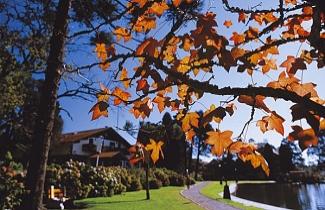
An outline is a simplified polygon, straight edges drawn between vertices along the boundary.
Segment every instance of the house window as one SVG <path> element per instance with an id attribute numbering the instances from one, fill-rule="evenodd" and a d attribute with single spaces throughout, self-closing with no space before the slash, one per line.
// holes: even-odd
<path id="1" fill-rule="evenodd" d="M 94 139 L 92 138 L 89 139 L 89 144 L 94 144 Z"/>
<path id="2" fill-rule="evenodd" d="M 128 163 L 127 161 L 123 160 L 121 162 L 121 167 L 122 167 L 126 168 Z"/>
<path id="3" fill-rule="evenodd" d="M 110 146 L 111 148 L 115 148 L 115 142 L 110 142 Z"/>

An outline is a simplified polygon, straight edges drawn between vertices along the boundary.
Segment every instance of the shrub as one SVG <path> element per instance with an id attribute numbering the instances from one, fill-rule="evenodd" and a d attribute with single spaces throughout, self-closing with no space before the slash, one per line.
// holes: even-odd
<path id="1" fill-rule="evenodd" d="M 132 180 L 131 181 L 131 176 L 129 170 L 125 169 L 127 168 L 117 167 L 108 167 L 108 171 L 109 170 L 113 173 L 115 178 L 116 178 L 118 185 L 119 183 L 121 184 L 128 189 L 130 188 L 130 184 Z"/>
<path id="2" fill-rule="evenodd" d="M 196 183 L 195 179 L 192 177 L 190 177 L 190 185 L 192 185 Z"/>
<path id="3" fill-rule="evenodd" d="M 126 191 L 126 186 L 121 183 L 117 183 L 114 187 L 114 194 L 121 194 L 121 193 Z"/>
<path id="4" fill-rule="evenodd" d="M 142 185 L 140 179 L 138 178 L 133 176 L 131 179 L 130 188 L 126 190 L 129 191 L 138 191 L 142 189 Z"/>
<path id="5" fill-rule="evenodd" d="M 61 187 L 62 183 L 62 180 L 63 170 L 61 166 L 62 165 L 56 164 L 51 164 L 47 166 L 46 176 L 45 185 L 45 191 L 50 188 L 51 185 L 58 187 Z"/>
<path id="6" fill-rule="evenodd" d="M 161 181 L 163 187 L 164 186 L 169 186 L 170 184 L 170 182 L 167 174 L 162 170 L 158 168 L 156 169 L 155 169 L 153 173 L 156 178 Z"/>
<path id="7" fill-rule="evenodd" d="M 6 156 L 4 161 L 0 161 L 0 209 L 13 209 L 18 206 L 19 206 L 22 200 L 22 196 L 24 195 L 25 191 L 23 183 L 23 179 L 25 176 L 22 165 L 19 163 L 14 162 L 12 159 L 11 153 L 7 152 Z"/>
<path id="8" fill-rule="evenodd" d="M 186 178 L 183 176 L 176 173 L 171 174 L 169 177 L 171 187 L 172 186 L 184 186 L 186 182 Z"/>
<path id="9" fill-rule="evenodd" d="M 162 182 L 159 180 L 154 178 L 150 178 L 149 181 L 149 188 L 152 189 L 158 189 L 162 187 Z"/>

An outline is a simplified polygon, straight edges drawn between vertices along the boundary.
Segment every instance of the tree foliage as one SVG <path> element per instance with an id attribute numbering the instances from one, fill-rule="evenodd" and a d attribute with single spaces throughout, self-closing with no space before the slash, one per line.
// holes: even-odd
<path id="1" fill-rule="evenodd" d="M 156 105 L 160 111 L 167 109 L 178 112 L 177 119 L 182 122 L 182 128 L 184 132 L 193 134 L 193 128 L 198 127 L 200 122 L 208 123 L 215 119 L 221 124 L 224 117 L 231 117 L 235 110 L 230 103 L 235 100 L 252 107 L 251 115 L 245 127 L 253 120 L 257 109 L 262 110 L 266 115 L 256 122 L 262 132 L 274 130 L 284 136 L 283 123 L 285 119 L 278 114 L 275 107 L 271 107 L 265 102 L 266 98 L 282 99 L 293 103 L 291 110 L 293 121 L 305 119 L 311 128 L 303 128 L 298 125 L 293 125 L 293 131 L 289 136 L 290 141 L 298 140 L 302 148 L 317 144 L 317 133 L 324 128 L 324 119 L 325 115 L 324 100 L 320 98 L 315 88 L 317 84 L 302 81 L 297 74 L 301 71 L 308 71 L 316 65 L 319 69 L 324 67 L 325 49 L 325 40 L 324 25 L 325 19 L 324 2 L 320 0 L 310 1 L 298 1 L 280 0 L 278 5 L 274 8 L 262 8 L 254 7 L 247 9 L 237 7 L 227 0 L 222 0 L 223 5 L 227 12 L 239 15 L 237 23 L 223 22 L 228 29 L 237 24 L 244 29 L 235 31 L 230 36 L 219 28 L 222 23 L 218 23 L 218 17 L 212 9 L 200 12 L 196 11 L 191 12 L 193 27 L 183 27 L 189 14 L 180 7 L 181 3 L 193 1 L 161 1 L 133 0 L 126 4 L 127 15 L 124 24 L 117 22 L 113 24 L 112 29 L 117 42 L 108 46 L 103 43 L 97 43 L 95 49 L 99 62 L 99 67 L 105 71 L 113 71 L 115 76 L 122 83 L 127 82 L 123 88 L 116 87 L 106 93 L 102 89 L 101 94 L 110 95 L 114 101 L 114 105 L 131 105 L 131 112 L 137 117 L 147 118 Z M 219 156 L 225 152 L 236 153 L 243 161 L 250 161 L 254 168 L 260 166 L 268 173 L 267 163 L 253 145 L 246 143 L 242 132 L 236 139 L 230 130 L 221 130 L 208 133 L 208 143 L 212 145 L 212 153 Z M 251 85 L 244 87 L 219 87 L 214 75 L 222 69 L 226 71 L 236 71 L 244 77 L 254 75 L 261 71 L 262 76 L 267 75 L 272 71 L 279 71 L 278 79 L 262 86 Z M 212 108 L 199 120 L 200 116 L 195 112 L 191 111 L 191 106 L 201 99 L 207 93 L 218 95 L 230 95 L 230 99 L 220 103 L 220 106 Z M 279 48 L 283 46 L 290 46 L 291 43 L 305 43 L 296 55 L 284 55 Z M 161 26 L 164 14 L 175 10 L 179 12 L 177 18 L 168 26 Z M 106 115 L 108 104 L 102 107 L 96 116 Z M 98 102 L 91 110 L 98 109 L 98 103 L 109 102 L 98 96 Z M 133 60 L 132 64 L 128 64 L 129 60 Z M 116 68 L 111 67 L 116 62 Z"/>

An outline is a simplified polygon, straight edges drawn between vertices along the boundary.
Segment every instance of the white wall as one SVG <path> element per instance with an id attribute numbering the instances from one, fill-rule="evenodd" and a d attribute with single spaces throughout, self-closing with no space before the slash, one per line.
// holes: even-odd
<path id="1" fill-rule="evenodd" d="M 89 143 L 89 139 L 93 139 L 93 144 L 95 144 L 97 148 L 97 151 L 99 151 L 102 145 L 102 141 L 104 140 L 104 146 L 110 146 L 110 143 L 114 143 L 116 148 L 117 146 L 118 148 L 118 142 L 117 142 L 113 140 L 104 139 L 101 135 L 100 137 L 93 137 L 88 139 L 82 140 L 78 141 L 80 142 L 73 143 L 72 148 L 72 154 L 75 155 L 81 155 L 88 156 L 92 154 L 82 151 L 82 146 L 83 144 L 87 144 Z"/>

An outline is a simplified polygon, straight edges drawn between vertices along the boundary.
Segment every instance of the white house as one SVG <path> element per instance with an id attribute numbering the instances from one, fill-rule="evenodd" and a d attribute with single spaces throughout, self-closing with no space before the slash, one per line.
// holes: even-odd
<path id="1" fill-rule="evenodd" d="M 125 131 L 112 128 L 113 127 L 107 127 L 103 128 L 67 133 L 63 134 L 60 139 L 51 146 L 51 150 L 50 154 L 52 159 L 59 161 L 63 161 L 69 159 L 73 159 L 91 162 L 92 164 L 99 156 L 99 164 L 108 165 L 115 165 L 128 166 L 128 156 L 129 158 L 128 148 L 136 143 L 136 139 Z"/>

